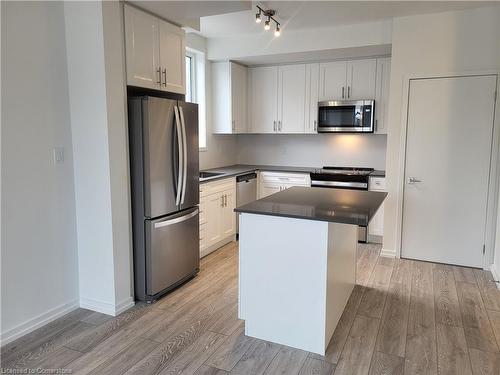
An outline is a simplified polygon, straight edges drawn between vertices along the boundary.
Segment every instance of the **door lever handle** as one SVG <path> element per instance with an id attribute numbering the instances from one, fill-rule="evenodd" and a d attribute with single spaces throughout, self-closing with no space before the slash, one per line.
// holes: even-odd
<path id="1" fill-rule="evenodd" d="M 409 177 L 408 180 L 408 184 L 413 184 L 422 182 L 422 181 L 413 177 Z"/>

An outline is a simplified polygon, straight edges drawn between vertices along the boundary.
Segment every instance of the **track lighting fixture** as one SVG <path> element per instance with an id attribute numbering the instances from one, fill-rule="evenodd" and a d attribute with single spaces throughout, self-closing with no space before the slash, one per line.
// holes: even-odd
<path id="1" fill-rule="evenodd" d="M 261 8 L 261 7 L 257 5 L 258 13 L 256 13 L 256 20 L 255 18 L 256 23 L 261 23 L 262 21 L 262 15 L 268 19 L 264 22 L 264 30 L 268 31 L 271 27 L 271 20 L 276 24 L 276 28 L 274 32 L 274 34 L 276 37 L 280 36 L 281 32 L 280 23 L 273 17 L 276 15 L 276 11 L 272 10 L 265 10 Z"/>

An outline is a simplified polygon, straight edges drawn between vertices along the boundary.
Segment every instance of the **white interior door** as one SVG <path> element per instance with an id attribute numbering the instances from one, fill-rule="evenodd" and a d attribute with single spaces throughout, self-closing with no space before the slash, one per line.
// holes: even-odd
<path id="1" fill-rule="evenodd" d="M 402 257 L 482 268 L 490 162 L 496 81 L 495 75 L 414 80 L 410 81 L 407 135 L 402 238 Z"/>

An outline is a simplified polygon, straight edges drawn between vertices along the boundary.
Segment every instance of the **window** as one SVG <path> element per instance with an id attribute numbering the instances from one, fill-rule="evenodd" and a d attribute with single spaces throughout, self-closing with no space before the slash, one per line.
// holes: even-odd
<path id="1" fill-rule="evenodd" d="M 187 48 L 186 59 L 185 57 L 186 71 L 186 102 L 198 103 L 199 130 L 199 146 L 200 150 L 206 150 L 207 135 L 206 134 L 206 117 L 205 94 L 205 54 L 202 52 Z"/>

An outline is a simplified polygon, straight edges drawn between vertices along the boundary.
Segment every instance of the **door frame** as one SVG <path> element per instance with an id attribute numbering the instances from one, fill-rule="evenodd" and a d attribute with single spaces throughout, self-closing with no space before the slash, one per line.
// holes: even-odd
<path id="1" fill-rule="evenodd" d="M 396 189 L 396 257 L 400 258 L 402 253 L 403 211 L 404 213 L 404 191 L 406 170 L 408 115 L 409 104 L 410 82 L 414 80 L 446 78 L 472 77 L 477 76 L 495 76 L 496 80 L 496 91 L 498 94 L 499 88 L 499 79 L 500 71 L 496 70 L 485 70 L 487 71 L 448 72 L 421 74 L 405 74 L 403 81 L 402 104 L 400 121 L 401 125 L 400 144 L 399 155 L 403 155 L 399 159 L 397 184 Z M 488 189 L 485 236 L 485 251 L 483 257 L 483 269 L 491 270 L 490 269 L 494 259 L 495 241 L 499 195 L 500 173 L 500 122 L 498 118 L 500 111 L 500 105 L 497 94 L 494 107 L 490 162 L 490 168 Z"/>

